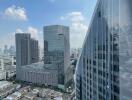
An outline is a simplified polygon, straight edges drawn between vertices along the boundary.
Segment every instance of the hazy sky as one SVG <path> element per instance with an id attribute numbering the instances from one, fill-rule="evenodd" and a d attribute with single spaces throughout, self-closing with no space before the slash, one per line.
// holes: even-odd
<path id="1" fill-rule="evenodd" d="M 43 26 L 50 25 L 58 24 L 65 25 L 70 27 L 70 39 L 71 47 L 73 48 L 77 48 L 81 47 L 91 18 L 96 2 L 96 0 L 0 0 L 0 48 L 2 48 L 4 44 L 5 45 L 14 45 L 15 40 L 14 37 L 15 32 L 26 32 L 31 33 L 32 37 L 38 39 L 41 47 L 43 46 Z"/>

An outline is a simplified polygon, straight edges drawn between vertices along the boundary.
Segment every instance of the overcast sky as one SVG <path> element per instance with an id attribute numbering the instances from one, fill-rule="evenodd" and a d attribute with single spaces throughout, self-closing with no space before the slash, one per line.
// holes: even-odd
<path id="1" fill-rule="evenodd" d="M 38 39 L 39 41 L 40 46 L 43 47 L 43 26 L 56 24 L 65 25 L 70 27 L 70 38 L 71 48 L 81 48 L 82 46 L 83 41 L 90 22 L 91 17 L 93 13 L 94 8 L 96 3 L 96 0 L 0 0 L 0 48 L 3 48 L 4 45 L 9 45 L 7 46 L 14 45 L 15 40 L 14 39 L 15 36 L 14 36 L 16 32 L 26 32 L 31 33 L 32 37 Z"/>

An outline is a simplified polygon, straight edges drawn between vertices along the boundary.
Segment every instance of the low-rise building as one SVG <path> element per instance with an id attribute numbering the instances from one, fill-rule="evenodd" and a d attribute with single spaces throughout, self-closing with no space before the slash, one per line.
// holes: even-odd
<path id="1" fill-rule="evenodd" d="M 18 89 L 18 85 L 19 87 L 21 86 L 17 84 L 13 84 L 9 82 L 5 81 L 1 81 L 0 84 L 0 98 L 2 99 L 6 97 L 14 92 Z"/>
<path id="2" fill-rule="evenodd" d="M 38 62 L 40 63 L 35 63 L 30 65 L 26 65 L 21 67 L 20 72 L 21 76 L 19 80 L 30 83 L 42 85 L 53 86 L 58 86 L 58 71 L 55 69 L 45 69 L 43 62 Z"/>
<path id="3" fill-rule="evenodd" d="M 27 93 L 24 97 L 23 100 L 34 100 L 34 99 L 37 95 L 31 92 Z"/>
<path id="4" fill-rule="evenodd" d="M 0 70 L 0 80 L 5 80 L 6 78 L 6 71 L 2 70 Z"/>
<path id="5" fill-rule="evenodd" d="M 7 56 L 1 55 L 0 58 L 0 80 L 7 80 L 5 79 L 13 77 L 16 73 L 16 68 L 15 61 L 14 57 Z"/>
<path id="6" fill-rule="evenodd" d="M 20 92 L 22 95 L 23 96 L 28 93 L 31 89 L 30 86 L 27 86 L 22 88 L 17 92 Z"/>
<path id="7" fill-rule="evenodd" d="M 22 96 L 23 95 L 19 92 L 16 92 L 6 97 L 4 100 L 19 100 Z"/>

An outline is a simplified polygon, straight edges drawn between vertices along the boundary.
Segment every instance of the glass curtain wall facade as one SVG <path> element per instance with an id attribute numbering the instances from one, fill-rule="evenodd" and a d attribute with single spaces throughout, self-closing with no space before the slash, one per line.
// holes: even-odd
<path id="1" fill-rule="evenodd" d="M 58 71 L 58 80 L 59 84 L 63 84 L 63 85 L 65 84 L 65 80 L 66 74 L 65 74 L 70 64 L 70 51 L 69 34 L 69 27 L 60 25 L 52 25 L 50 26 L 45 26 L 44 29 L 44 64 L 52 64 Z"/>
<path id="2" fill-rule="evenodd" d="M 132 67 L 132 38 L 131 40 L 132 34 L 132 0 L 98 0 L 97 3 L 96 8 L 94 12 L 90 26 L 85 39 L 81 55 L 77 64 L 76 73 L 76 99 L 79 100 L 131 100 L 132 98 Z"/>

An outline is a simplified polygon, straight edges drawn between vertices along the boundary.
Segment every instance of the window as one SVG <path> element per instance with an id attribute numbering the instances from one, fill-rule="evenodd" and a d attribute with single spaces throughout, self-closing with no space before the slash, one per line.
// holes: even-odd
<path id="1" fill-rule="evenodd" d="M 98 12 L 98 16 L 100 19 L 101 15 L 101 11 Z"/>

